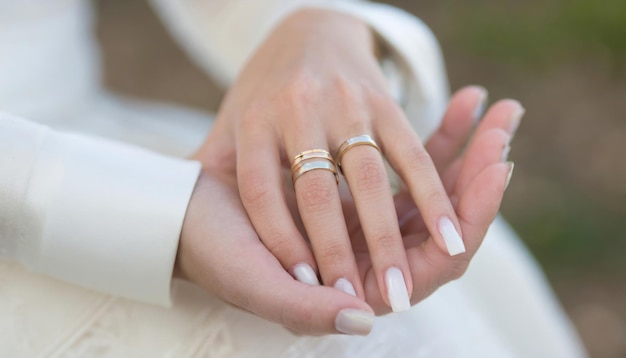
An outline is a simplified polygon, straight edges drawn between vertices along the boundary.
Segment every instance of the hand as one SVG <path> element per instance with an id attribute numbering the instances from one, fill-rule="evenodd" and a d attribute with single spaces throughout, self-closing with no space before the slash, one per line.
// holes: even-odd
<path id="1" fill-rule="evenodd" d="M 366 25 L 351 16 L 320 10 L 304 10 L 289 16 L 269 37 L 252 57 L 227 95 L 219 112 L 215 128 L 199 156 L 205 166 L 224 165 L 223 161 L 237 164 L 229 170 L 235 172 L 243 204 L 257 233 L 282 266 L 301 281 L 316 284 L 318 270 L 324 284 L 337 287 L 364 299 L 365 294 L 343 214 L 339 192 L 332 173 L 325 170 L 308 171 L 295 184 L 298 210 L 306 231 L 306 238 L 298 229 L 290 214 L 282 188 L 284 179 L 281 172 L 299 152 L 312 149 L 325 149 L 334 154 L 343 141 L 365 133 L 375 138 L 384 155 L 404 182 L 439 250 L 443 253 L 453 255 L 463 252 L 462 228 L 433 162 L 401 110 L 387 93 L 387 85 L 374 56 L 372 36 Z M 384 302 L 395 310 L 407 309 L 414 282 L 395 212 L 395 205 L 381 154 L 372 146 L 358 146 L 346 151 L 341 163 L 351 191 L 370 255 L 373 274 Z M 404 287 L 391 299 L 387 294 L 390 283 Z M 310 240 L 312 253 L 306 239 Z"/>
<path id="2" fill-rule="evenodd" d="M 451 101 L 442 125 L 429 141 L 426 146 L 443 178 L 447 191 L 451 198 L 462 227 L 467 253 L 452 257 L 442 252 L 436 244 L 410 194 L 403 188 L 395 197 L 395 204 L 413 279 L 412 305 L 422 300 L 448 281 L 458 278 L 464 273 L 472 257 L 480 245 L 489 226 L 495 217 L 513 168 L 512 163 L 506 162 L 510 141 L 524 112 L 518 102 L 510 100 L 499 101 L 489 110 L 477 129 L 465 152 L 462 152 L 472 127 L 472 112 L 477 94 L 471 87 L 458 92 Z M 343 195 L 344 211 L 362 279 L 365 284 L 366 300 L 378 314 L 387 313 L 389 309 L 380 293 L 367 249 L 363 232 L 354 203 L 349 195 Z"/>
<path id="3" fill-rule="evenodd" d="M 233 176 L 212 170 L 203 172 L 192 195 L 184 222 L 175 267 L 175 276 L 192 281 L 232 304 L 256 314 L 261 317 L 281 324 L 296 333 L 314 335 L 333 333 L 366 334 L 371 330 L 374 318 L 372 309 L 362 300 L 328 287 L 307 285 L 294 280 L 260 241 L 247 217 L 239 198 Z"/>

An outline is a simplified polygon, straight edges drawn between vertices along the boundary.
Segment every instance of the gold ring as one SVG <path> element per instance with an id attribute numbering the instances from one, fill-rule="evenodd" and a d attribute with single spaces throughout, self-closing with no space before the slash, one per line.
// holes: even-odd
<path id="1" fill-rule="evenodd" d="M 339 177 L 334 162 L 327 160 L 318 160 L 314 161 L 309 161 L 304 163 L 300 163 L 293 168 L 292 169 L 292 181 L 295 183 L 298 178 L 307 172 L 313 170 L 317 170 L 321 169 L 330 171 L 334 174 L 337 184 L 339 183 Z"/>
<path id="2" fill-rule="evenodd" d="M 327 150 L 321 149 L 314 149 L 301 152 L 295 156 L 293 162 L 291 166 L 291 171 L 293 172 L 295 167 L 302 162 L 307 161 L 311 159 L 319 158 L 327 160 L 335 164 L 335 162 L 331 155 Z"/>
<path id="3" fill-rule="evenodd" d="M 382 153 L 380 148 L 377 144 L 372 138 L 371 136 L 367 135 L 361 135 L 350 138 L 341 144 L 336 153 L 335 158 L 338 167 L 341 173 L 343 172 L 341 165 L 341 160 L 346 151 L 356 146 L 362 145 L 366 145 L 371 146 L 375 148 Z"/>

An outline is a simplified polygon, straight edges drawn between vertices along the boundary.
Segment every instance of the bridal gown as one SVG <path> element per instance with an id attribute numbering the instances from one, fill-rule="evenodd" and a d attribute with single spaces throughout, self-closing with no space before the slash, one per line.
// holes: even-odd
<path id="1" fill-rule="evenodd" d="M 323 337 L 296 337 L 280 326 L 234 308 L 191 284 L 170 279 L 185 208 L 198 175 L 200 164 L 182 159 L 197 148 L 211 127 L 211 115 L 167 104 L 143 102 L 115 96 L 101 87 L 98 48 L 92 33 L 94 13 L 88 0 L 0 0 L 0 357 L 582 357 L 586 354 L 536 264 L 504 221 L 497 218 L 464 278 L 446 285 L 407 312 L 377 317 L 373 331 L 367 338 L 338 335 Z M 388 77 L 391 89 L 424 140 L 436 127 L 448 97 L 445 72 L 435 38 L 417 18 L 389 6 L 356 1 L 220 0 L 153 0 L 151 4 L 188 55 L 226 88 L 253 49 L 282 17 L 301 6 L 315 6 L 348 13 L 363 19 L 377 32 L 390 54 L 381 64 Z"/>

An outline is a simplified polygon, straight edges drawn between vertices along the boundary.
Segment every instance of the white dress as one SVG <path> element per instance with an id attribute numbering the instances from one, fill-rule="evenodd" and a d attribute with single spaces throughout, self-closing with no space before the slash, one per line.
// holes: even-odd
<path id="1" fill-rule="evenodd" d="M 23 1 L 0 0 L 0 357 L 471 357 L 584 357 L 584 350 L 545 282 L 542 273 L 504 221 L 497 219 L 464 278 L 445 286 L 407 312 L 378 318 L 369 337 L 332 336 L 317 338 L 295 336 L 279 326 L 232 307 L 192 285 L 170 279 L 184 213 L 199 170 L 199 163 L 180 159 L 198 147 L 211 127 L 210 115 L 169 105 L 137 102 L 117 97 L 100 88 L 98 50 L 91 33 L 92 16 L 89 2 L 76 0 Z M 306 2 L 281 0 L 245 1 L 153 0 L 153 5 L 177 39 L 195 61 L 227 87 L 248 55 L 280 18 Z M 385 41 L 391 54 L 385 67 L 399 99 L 421 137 L 426 139 L 436 127 L 447 98 L 447 83 L 436 40 L 419 20 L 394 8 L 351 1 L 307 1 L 308 5 L 335 9 L 364 19 Z"/>

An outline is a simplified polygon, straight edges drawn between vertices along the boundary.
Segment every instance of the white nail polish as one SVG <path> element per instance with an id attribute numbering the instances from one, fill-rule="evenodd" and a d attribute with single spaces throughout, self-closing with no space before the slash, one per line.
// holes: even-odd
<path id="1" fill-rule="evenodd" d="M 502 162 L 506 162 L 511 149 L 510 145 L 507 143 L 504 148 L 502 152 L 501 161 Z"/>
<path id="2" fill-rule="evenodd" d="M 316 286 L 321 285 L 314 271 L 310 265 L 305 263 L 300 263 L 295 265 L 293 269 L 293 273 L 297 280 L 303 283 Z"/>
<path id="3" fill-rule="evenodd" d="M 387 270 L 385 277 L 385 281 L 387 288 L 388 299 L 393 312 L 401 312 L 410 309 L 410 302 L 408 292 L 402 271 L 396 267 L 392 267 Z"/>
<path id="4" fill-rule="evenodd" d="M 442 235 L 450 256 L 454 256 L 465 252 L 466 250 L 462 239 L 451 220 L 447 217 L 440 218 L 439 225 L 438 225 L 441 236 Z"/>
<path id="5" fill-rule="evenodd" d="M 488 91 L 487 93 L 486 89 L 482 88 L 482 92 L 481 97 L 475 109 L 474 108 L 473 117 L 475 122 L 478 122 L 482 117 L 483 116 L 487 101 L 488 95 Z"/>
<path id="6" fill-rule="evenodd" d="M 356 297 L 356 293 L 354 288 L 350 281 L 344 278 L 341 278 L 336 281 L 334 288 L 335 288 L 344 292 L 348 294 Z"/>
<path id="7" fill-rule="evenodd" d="M 335 321 L 335 328 L 340 332 L 352 335 L 365 335 L 369 334 L 373 326 L 375 316 L 371 313 L 356 309 L 342 309 L 337 315 Z"/>
<path id="8" fill-rule="evenodd" d="M 512 137 L 515 134 L 520 124 L 521 120 L 524 115 L 526 111 L 525 108 L 524 108 L 520 105 L 519 109 L 514 112 L 512 116 L 511 124 L 509 129 L 509 133 Z"/>
<path id="9" fill-rule="evenodd" d="M 510 183 L 515 165 L 514 166 L 514 162 L 510 161 L 508 162 L 507 162 L 509 166 L 509 171 L 506 179 L 505 186 L 505 190 L 507 189 Z"/>

